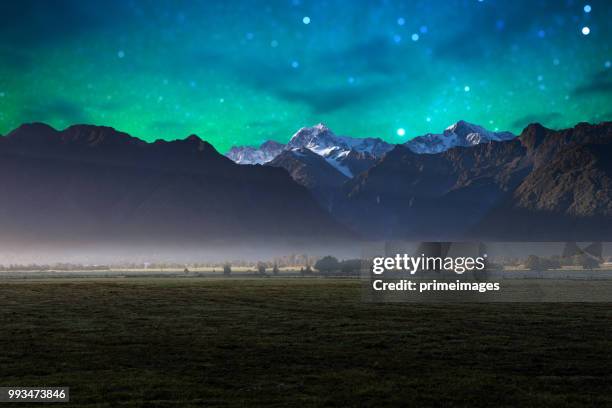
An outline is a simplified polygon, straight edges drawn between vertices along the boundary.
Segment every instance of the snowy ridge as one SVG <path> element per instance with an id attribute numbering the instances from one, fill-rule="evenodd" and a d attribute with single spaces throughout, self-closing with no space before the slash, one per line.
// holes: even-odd
<path id="1" fill-rule="evenodd" d="M 493 141 L 503 141 L 512 139 L 516 136 L 509 132 L 495 132 L 489 131 L 482 127 L 461 120 L 445 129 L 442 134 L 434 134 L 430 133 L 422 136 L 416 137 L 405 143 L 404 145 L 416 153 L 425 154 L 431 154 L 440 153 L 457 146 L 472 146 Z"/>
<path id="2" fill-rule="evenodd" d="M 367 153 L 375 157 L 379 157 L 393 148 L 393 145 L 386 142 L 378 138 L 354 138 L 346 136 L 337 136 L 325 125 L 321 123 L 312 127 L 308 127 L 302 128 L 292 136 L 287 146 L 291 148 L 300 147 L 304 147 L 324 157 L 334 156 L 338 156 L 343 152 L 345 156 L 351 150 L 361 153 Z"/>
<path id="3" fill-rule="evenodd" d="M 226 156 L 238 164 L 263 164 L 272 160 L 285 149 L 285 145 L 272 141 L 267 141 L 258 146 L 260 147 L 248 146 L 232 147 L 226 154 Z"/>
<path id="4" fill-rule="evenodd" d="M 353 175 L 351 171 L 346 165 L 342 164 L 339 158 L 337 157 L 325 157 L 325 160 L 331 165 L 343 174 L 348 177 L 352 179 Z"/>
<path id="5" fill-rule="evenodd" d="M 364 157 L 379 158 L 395 146 L 377 138 L 356 138 L 335 135 L 330 129 L 323 124 L 318 124 L 314 126 L 301 128 L 294 134 L 286 145 L 275 142 L 266 142 L 258 148 L 250 146 L 233 147 L 226 153 L 227 157 L 239 164 L 263 164 L 271 161 L 283 151 L 296 151 L 305 148 L 322 157 L 331 165 L 346 176 L 352 178 L 354 173 L 350 170 L 351 153 L 357 153 Z"/>
<path id="6" fill-rule="evenodd" d="M 330 164 L 344 175 L 351 178 L 359 172 L 363 171 L 363 164 L 374 162 L 396 146 L 378 138 L 356 138 L 345 136 L 337 136 L 324 124 L 320 123 L 312 127 L 305 127 L 300 129 L 294 134 L 286 145 L 271 141 L 263 143 L 259 148 L 250 146 L 238 147 L 232 147 L 226 156 L 239 164 L 263 164 L 272 160 L 283 151 L 294 151 L 305 148 L 322 157 Z M 444 130 L 440 135 L 431 133 L 414 138 L 403 144 L 415 153 L 424 154 L 431 154 L 440 153 L 457 146 L 471 146 L 492 141 L 503 141 L 512 139 L 516 136 L 509 132 L 492 132 L 480 126 L 463 121 L 459 121 Z"/>
<path id="7" fill-rule="evenodd" d="M 351 152 L 356 152 L 378 158 L 392 149 L 394 145 L 387 143 L 380 139 L 376 138 L 355 138 L 344 136 L 337 136 L 325 125 L 320 123 L 312 127 L 308 127 L 302 128 L 294 134 L 288 143 L 286 148 L 293 149 L 306 148 L 326 159 L 327 162 L 347 177 L 351 178 L 354 176 L 349 166 L 349 156 Z"/>

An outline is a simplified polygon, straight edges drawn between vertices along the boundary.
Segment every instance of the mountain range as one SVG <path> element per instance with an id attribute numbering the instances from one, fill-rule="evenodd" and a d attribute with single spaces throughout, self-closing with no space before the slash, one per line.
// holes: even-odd
<path id="1" fill-rule="evenodd" d="M 368 168 L 385 153 L 391 150 L 395 146 L 377 138 L 355 138 L 336 135 L 322 123 L 312 127 L 301 128 L 294 134 L 286 145 L 276 142 L 266 141 L 260 147 L 244 146 L 232 147 L 225 155 L 239 164 L 264 164 L 272 161 L 283 152 L 306 149 L 320 156 L 343 175 L 350 178 Z"/>
<path id="2" fill-rule="evenodd" d="M 612 195 L 609 151 L 612 127 L 609 122 L 596 125 L 582 123 L 571 129 L 556 131 L 534 124 L 527 127 L 518 137 L 509 132 L 494 132 L 460 120 L 439 134 L 428 134 L 414 138 L 403 144 L 393 145 L 376 138 L 360 139 L 334 135 L 324 124 L 300 129 L 287 144 L 277 146 L 276 156 L 265 163 L 269 166 L 285 168 L 295 181 L 308 188 L 323 207 L 344 224 L 366 237 L 443 240 L 483 239 L 522 240 L 607 239 L 612 238 Z"/>
<path id="3" fill-rule="evenodd" d="M 467 147 L 494 141 L 504 141 L 514 139 L 515 135 L 508 131 L 498 132 L 490 131 L 481 126 L 462 121 L 458 122 L 448 127 L 440 134 L 428 134 L 416 137 L 405 143 L 406 146 L 415 153 L 425 153 L 429 154 L 440 153 L 450 149 L 454 147 L 461 146 Z"/>
<path id="4" fill-rule="evenodd" d="M 174 242 L 247 241 L 264 237 L 269 240 L 349 239 L 353 235 L 318 206 L 307 189 L 294 182 L 285 170 L 268 166 L 240 166 L 217 152 L 212 145 L 193 135 L 181 140 L 148 143 L 108 127 L 79 125 L 58 131 L 44 124 L 34 123 L 21 126 L 0 139 L 0 241 L 19 240 L 26 242 L 40 240 L 126 242 Z"/>
<path id="5" fill-rule="evenodd" d="M 0 139 L 0 241 L 20 237 L 25 240 L 156 241 L 189 242 L 274 240 L 339 241 L 362 239 L 565 241 L 612 240 L 612 121 L 598 124 L 581 123 L 572 128 L 555 131 L 532 123 L 517 136 L 507 132 L 492 132 L 461 120 L 440 134 L 428 134 L 395 146 L 380 139 L 338 136 L 322 124 L 298 130 L 287 144 L 267 142 L 258 148 L 232 148 L 226 158 L 195 134 L 181 140 L 148 143 L 108 127 L 76 125 L 60 131 L 43 124 L 25 124 Z"/>
<path id="6" fill-rule="evenodd" d="M 342 193 L 332 212 L 346 224 L 369 236 L 440 240 L 483 240 L 552 241 L 596 239 L 609 240 L 612 236 L 612 123 L 608 122 L 597 125 L 579 124 L 571 129 L 554 131 L 537 124 L 530 125 L 515 139 L 481 144 L 471 147 L 456 147 L 439 154 L 417 154 L 405 146 L 397 146 L 370 169 L 344 184 Z"/>
<path id="7" fill-rule="evenodd" d="M 308 149 L 324 158 L 339 171 L 350 178 L 368 168 L 383 155 L 393 149 L 395 145 L 386 142 L 379 138 L 356 138 L 345 136 L 337 136 L 326 126 L 321 123 L 312 127 L 301 128 L 292 136 L 287 144 L 283 144 L 273 141 L 266 141 L 258 147 L 250 146 L 234 146 L 225 155 L 239 164 L 264 164 L 270 162 L 283 152 L 298 149 Z M 459 121 L 444 130 L 441 134 L 428 134 L 416 137 L 403 144 L 415 153 L 433 154 L 440 153 L 457 146 L 472 146 L 493 141 L 503 141 L 512 139 L 516 136 L 509 132 L 491 132 L 480 126 L 463 121 Z"/>

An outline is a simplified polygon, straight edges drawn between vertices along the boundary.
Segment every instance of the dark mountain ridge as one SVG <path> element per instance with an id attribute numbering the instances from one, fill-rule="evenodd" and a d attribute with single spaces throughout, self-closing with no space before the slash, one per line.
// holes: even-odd
<path id="1" fill-rule="evenodd" d="M 609 187 L 612 176 L 608 151 L 612 142 L 612 123 L 606 122 L 598 125 L 578 124 L 574 128 L 556 131 L 534 124 L 527 126 L 518 138 L 506 141 L 492 141 L 471 147 L 456 147 L 436 155 L 419 155 L 402 146 L 396 147 L 371 168 L 344 184 L 344 200 L 334 206 L 336 216 L 368 236 L 383 238 L 405 238 L 439 240 L 487 239 L 510 240 L 612 239 L 612 193 Z"/>
<path id="2" fill-rule="evenodd" d="M 288 171 L 293 180 L 311 191 L 322 207 L 330 211 L 335 196 L 340 190 L 342 186 L 349 178 L 337 170 L 322 157 L 306 148 L 291 150 L 286 150 L 264 166 L 279 167 Z"/>
<path id="3" fill-rule="evenodd" d="M 612 240 L 612 122 L 594 125 L 581 123 L 573 128 L 555 131 L 534 123 L 525 128 L 519 137 L 508 140 L 490 140 L 467 146 L 457 146 L 436 154 L 420 154 L 404 144 L 395 146 L 360 170 L 351 168 L 352 178 L 337 169 L 344 157 L 326 156 L 325 145 L 285 150 L 265 165 L 239 165 L 218 153 L 213 146 L 194 135 L 182 140 L 146 142 L 105 126 L 75 125 L 60 132 L 44 124 L 25 124 L 0 139 L 0 240 L 61 240 L 186 242 L 288 240 L 316 241 L 354 239 L 349 229 L 366 238 L 443 241 L 454 240 L 549 240 L 553 241 Z M 356 150 L 347 154 L 370 154 Z M 325 127 L 314 129 L 323 134 Z"/>
<path id="4" fill-rule="evenodd" d="M 353 236 L 320 208 L 306 189 L 293 181 L 284 169 L 260 166 L 239 166 L 217 152 L 212 145 L 193 135 L 181 140 L 148 143 L 108 127 L 78 125 L 59 131 L 42 124 L 26 124 L 0 138 L 0 234 L 2 240 L 47 240 L 169 242 L 247 241 L 264 237 L 269 240 L 306 239 L 343 239 Z"/>

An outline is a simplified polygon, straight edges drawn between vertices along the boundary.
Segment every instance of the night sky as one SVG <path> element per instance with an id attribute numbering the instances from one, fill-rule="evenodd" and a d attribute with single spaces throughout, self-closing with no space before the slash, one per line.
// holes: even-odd
<path id="1" fill-rule="evenodd" d="M 612 119 L 612 25 L 612 1 L 547 1 L 457 0 L 423 1 L 293 0 L 271 1 L 248 0 L 164 1 L 14 1 L 0 6 L 0 135 L 25 122 L 44 121 L 60 129 L 77 122 L 111 126 L 147 140 L 182 138 L 194 132 L 224 152 L 234 144 L 258 144 L 267 139 L 286 141 L 298 128 L 324 122 L 337 133 L 359 137 L 376 136 L 396 143 L 427 132 L 439 132 L 460 118 L 489 128 L 519 132 L 526 124 L 537 121 L 554 128 L 571 126 L 580 121 L 598 122 Z"/>

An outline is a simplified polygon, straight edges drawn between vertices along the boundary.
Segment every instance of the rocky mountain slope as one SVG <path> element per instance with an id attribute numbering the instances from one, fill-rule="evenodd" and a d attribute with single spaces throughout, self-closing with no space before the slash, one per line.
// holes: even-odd
<path id="1" fill-rule="evenodd" d="M 403 146 L 398 146 L 370 169 L 344 184 L 344 202 L 335 204 L 335 216 L 369 236 L 441 240 L 457 239 L 548 240 L 612 239 L 610 168 L 609 148 L 612 141 L 612 122 L 598 125 L 579 124 L 573 129 L 554 131 L 535 124 L 527 127 L 518 138 L 507 141 L 494 141 L 468 148 L 456 147 L 439 154 L 428 155 L 418 154 Z"/>
<path id="2" fill-rule="evenodd" d="M 521 140 L 528 149 L 528 159 L 532 165 L 532 170 L 509 196 L 492 209 L 478 224 L 474 231 L 475 235 L 499 235 L 499 231 L 503 231 L 505 236 L 517 239 L 526 235 L 536 240 L 562 240 L 567 237 L 573 240 L 597 240 L 608 241 L 612 239 L 612 122 L 596 125 L 580 124 L 573 128 L 560 131 L 553 131 L 534 124 L 525 130 L 521 136 Z"/>
<path id="3" fill-rule="evenodd" d="M 294 180 L 311 191 L 322 207 L 330 211 L 334 201 L 334 196 L 341 191 L 341 187 L 349 178 L 337 170 L 322 157 L 306 148 L 301 148 L 297 149 L 284 151 L 274 159 L 265 165 L 286 169 Z"/>

